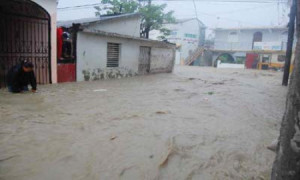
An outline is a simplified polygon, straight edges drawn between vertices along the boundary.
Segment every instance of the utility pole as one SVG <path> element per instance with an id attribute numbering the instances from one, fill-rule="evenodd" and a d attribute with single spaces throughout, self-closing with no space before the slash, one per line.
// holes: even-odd
<path id="1" fill-rule="evenodd" d="M 290 16 L 288 27 L 288 38 L 286 54 L 286 59 L 284 68 L 284 72 L 282 84 L 283 86 L 287 86 L 288 84 L 290 71 L 291 59 L 292 55 L 294 38 L 295 24 L 296 14 L 297 10 L 297 6 L 296 1 L 298 0 L 293 0 L 291 8 L 289 18 Z"/>

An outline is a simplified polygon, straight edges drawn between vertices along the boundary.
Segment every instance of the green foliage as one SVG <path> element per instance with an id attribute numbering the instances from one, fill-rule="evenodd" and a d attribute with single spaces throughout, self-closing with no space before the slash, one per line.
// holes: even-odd
<path id="1" fill-rule="evenodd" d="M 102 0 L 101 2 L 102 4 L 111 5 L 111 6 L 107 12 L 107 14 L 113 14 L 128 13 L 132 13 L 137 11 L 138 9 L 138 3 L 136 1 L 130 0 Z M 99 13 L 101 9 L 99 8 L 98 10 L 96 7 L 97 13 L 96 11 L 96 15 L 100 15 Z"/>
<path id="2" fill-rule="evenodd" d="M 151 0 L 147 0 L 148 4 L 143 6 L 140 4 L 135 0 L 102 0 L 101 2 L 104 4 L 109 5 L 111 6 L 107 12 L 107 14 L 111 14 L 128 13 L 138 12 L 142 14 L 141 36 L 144 37 L 149 38 L 149 32 L 152 30 L 159 30 L 162 34 L 161 38 L 164 39 L 170 34 L 170 30 L 163 28 L 163 23 L 170 23 L 175 22 L 175 19 L 173 15 L 174 12 L 172 11 L 165 13 L 165 8 L 168 6 L 165 4 L 159 5 L 155 5 L 151 4 Z M 97 9 L 96 16 L 100 16 L 101 7 L 95 7 L 96 11 Z M 140 0 L 140 2 L 144 1 L 145 0 Z"/>
<path id="3" fill-rule="evenodd" d="M 235 62 L 232 56 L 228 54 L 222 54 L 222 55 L 218 57 L 218 61 L 219 60 L 223 63 L 230 63 L 234 64 Z"/>
<path id="4" fill-rule="evenodd" d="M 99 7 L 101 6 L 94 6 L 94 7 L 96 10 L 95 14 L 96 16 L 100 16 L 101 14 L 101 10 L 103 10 Z"/>
<path id="5" fill-rule="evenodd" d="M 160 28 L 160 32 L 162 35 L 158 37 L 158 38 L 162 40 L 166 40 L 167 36 L 169 36 L 171 32 L 172 31 L 166 28 L 162 28 L 164 27 Z"/>
<path id="6" fill-rule="evenodd" d="M 239 56 L 237 57 L 236 58 L 236 63 L 239 64 L 245 64 L 246 58 L 247 57 L 244 57 L 240 56 L 242 57 Z"/>
<path id="7" fill-rule="evenodd" d="M 143 15 L 142 24 L 143 22 L 142 31 L 142 36 L 146 37 L 147 39 L 149 36 L 149 32 L 152 30 L 162 30 L 163 33 L 166 32 L 166 31 L 162 29 L 163 23 L 170 23 L 175 22 L 175 19 L 173 15 L 174 11 L 170 11 L 166 13 L 164 13 L 164 11 L 167 6 L 166 4 L 158 5 L 154 5 L 150 4 L 140 8 L 139 12 Z"/>
<path id="8" fill-rule="evenodd" d="M 206 94 L 210 95 L 214 95 L 215 93 L 211 91 Z"/>

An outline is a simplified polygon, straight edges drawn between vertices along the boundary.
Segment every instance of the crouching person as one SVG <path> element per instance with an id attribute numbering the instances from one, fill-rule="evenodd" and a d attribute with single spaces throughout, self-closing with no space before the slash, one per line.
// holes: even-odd
<path id="1" fill-rule="evenodd" d="M 29 91 L 28 86 L 30 84 L 32 88 L 31 91 L 36 93 L 37 87 L 36 79 L 34 74 L 33 67 L 34 67 L 32 63 L 27 61 L 23 61 L 23 62 L 13 67 L 8 71 L 7 78 L 7 82 L 8 90 L 13 93 L 20 93 L 25 91 Z"/>

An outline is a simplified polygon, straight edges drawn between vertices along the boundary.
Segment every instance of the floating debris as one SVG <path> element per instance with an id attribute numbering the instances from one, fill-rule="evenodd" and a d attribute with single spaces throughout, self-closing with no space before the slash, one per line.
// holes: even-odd
<path id="1" fill-rule="evenodd" d="M 108 90 L 106 89 L 97 89 L 92 91 L 96 92 L 106 92 Z"/>
<path id="2" fill-rule="evenodd" d="M 111 140 L 115 140 L 117 137 L 118 136 L 113 136 L 109 139 Z"/>
<path id="3" fill-rule="evenodd" d="M 216 94 L 213 92 L 211 91 L 206 94 L 211 95 Z"/>
<path id="4" fill-rule="evenodd" d="M 156 114 L 168 114 L 170 112 L 166 111 L 157 111 Z"/>

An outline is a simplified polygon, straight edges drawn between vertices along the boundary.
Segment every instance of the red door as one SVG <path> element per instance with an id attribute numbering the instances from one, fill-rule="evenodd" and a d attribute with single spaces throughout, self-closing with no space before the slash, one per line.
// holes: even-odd
<path id="1" fill-rule="evenodd" d="M 76 81 L 76 64 L 74 63 L 69 63 L 67 64 L 58 64 L 57 67 L 58 83 L 68 82 L 72 82 Z"/>
<path id="2" fill-rule="evenodd" d="M 246 57 L 246 61 L 245 65 L 246 63 L 246 68 L 249 69 L 256 69 L 256 68 L 258 61 L 258 54 L 251 53 L 247 53 Z"/>

